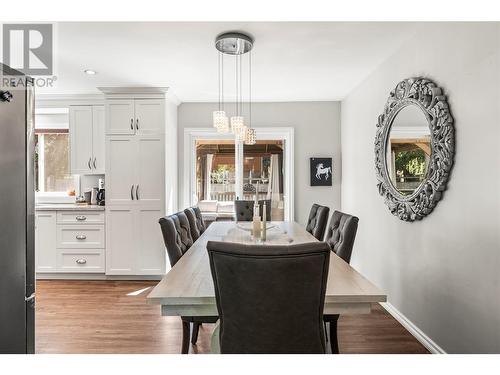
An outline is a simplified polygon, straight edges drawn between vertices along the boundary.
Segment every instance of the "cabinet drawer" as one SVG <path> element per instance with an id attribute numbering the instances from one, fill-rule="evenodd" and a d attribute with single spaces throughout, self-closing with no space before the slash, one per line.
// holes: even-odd
<path id="1" fill-rule="evenodd" d="M 59 272 L 92 273 L 101 273 L 105 271 L 105 263 L 104 250 L 102 249 L 89 250 L 73 249 L 59 249 L 58 254 L 57 267 Z"/>
<path id="2" fill-rule="evenodd" d="M 103 224 L 105 215 L 104 216 L 104 211 L 57 211 L 57 224 Z"/>
<path id="3" fill-rule="evenodd" d="M 104 226 L 102 225 L 57 225 L 57 248 L 105 248 Z"/>

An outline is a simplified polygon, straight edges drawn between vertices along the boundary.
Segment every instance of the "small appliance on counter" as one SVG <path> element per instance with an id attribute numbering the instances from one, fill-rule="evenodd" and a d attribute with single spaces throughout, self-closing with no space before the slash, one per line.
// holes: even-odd
<path id="1" fill-rule="evenodd" d="M 105 190 L 104 185 L 105 187 L 104 180 L 105 179 L 100 178 L 98 181 L 98 186 L 97 199 L 97 205 L 101 206 L 105 206 Z"/>

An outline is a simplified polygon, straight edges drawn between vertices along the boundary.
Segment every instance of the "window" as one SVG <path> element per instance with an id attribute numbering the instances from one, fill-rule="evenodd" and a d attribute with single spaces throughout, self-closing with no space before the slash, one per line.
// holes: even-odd
<path id="1" fill-rule="evenodd" d="M 38 109 L 35 115 L 35 191 L 43 193 L 62 193 L 66 194 L 75 189 L 74 178 L 70 171 L 69 132 L 69 125 L 68 110 L 64 108 L 62 109 Z"/>

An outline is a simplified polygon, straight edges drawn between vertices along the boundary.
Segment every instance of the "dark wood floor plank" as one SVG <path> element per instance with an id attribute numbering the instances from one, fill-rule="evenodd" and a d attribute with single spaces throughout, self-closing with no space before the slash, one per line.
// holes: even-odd
<path id="1" fill-rule="evenodd" d="M 150 305 L 145 302 L 148 290 L 134 297 L 126 294 L 154 286 L 157 282 L 139 281 L 91 281 L 43 280 L 37 282 L 36 323 L 36 353 L 86 353 L 90 354 L 105 353 L 180 353 L 182 330 L 180 317 L 161 317 L 159 305 Z M 339 332 L 340 353 L 429 353 L 426 349 L 390 315 L 378 305 L 371 314 L 365 315 L 341 316 L 338 326 Z M 197 345 L 191 345 L 190 353 L 209 353 L 211 335 L 214 325 L 204 324 L 200 329 Z"/>

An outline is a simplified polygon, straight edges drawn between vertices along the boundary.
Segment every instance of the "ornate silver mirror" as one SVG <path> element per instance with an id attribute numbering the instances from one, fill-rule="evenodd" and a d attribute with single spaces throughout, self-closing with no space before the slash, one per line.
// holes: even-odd
<path id="1" fill-rule="evenodd" d="M 375 164 L 379 192 L 383 197 L 391 212 L 402 220 L 412 221 L 421 219 L 433 210 L 445 189 L 454 160 L 454 132 L 453 121 L 446 99 L 441 90 L 434 82 L 424 78 L 409 78 L 400 82 L 390 94 L 383 112 L 378 119 L 375 143 Z"/>

